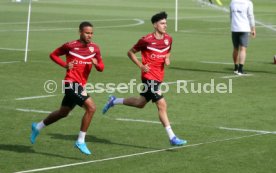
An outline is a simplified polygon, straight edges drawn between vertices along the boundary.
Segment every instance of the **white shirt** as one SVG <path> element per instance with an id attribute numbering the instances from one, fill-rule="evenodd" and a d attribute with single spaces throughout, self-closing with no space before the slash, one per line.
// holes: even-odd
<path id="1" fill-rule="evenodd" d="M 231 31 L 234 32 L 250 32 L 252 27 L 255 27 L 255 22 L 253 10 L 253 2 L 252 4 L 251 0 L 232 0 L 230 4 L 230 11 L 231 27 Z"/>

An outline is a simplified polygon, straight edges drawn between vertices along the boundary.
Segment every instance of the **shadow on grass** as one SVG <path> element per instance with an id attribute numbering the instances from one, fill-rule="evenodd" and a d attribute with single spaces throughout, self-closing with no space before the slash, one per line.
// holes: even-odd
<path id="1" fill-rule="evenodd" d="M 44 152 L 38 152 L 34 150 L 32 146 L 21 145 L 11 144 L 0 144 L 0 150 L 15 152 L 20 153 L 27 153 L 43 155 L 47 156 L 56 157 L 67 159 L 79 160 L 83 160 L 80 158 L 72 157 L 68 157 L 61 155 L 55 154 Z"/>
<path id="2" fill-rule="evenodd" d="M 170 69 L 175 70 L 187 71 L 200 72 L 216 73 L 221 73 L 225 74 L 229 73 L 229 72 L 222 69 L 223 70 L 217 70 L 203 69 L 197 69 L 187 68 L 179 67 L 175 67 L 171 66 L 173 67 L 169 67 Z"/>
<path id="3" fill-rule="evenodd" d="M 221 68 L 221 70 L 217 70 L 203 69 L 195 69 L 189 68 L 179 67 L 175 67 L 171 66 L 173 67 L 169 67 L 170 69 L 175 70 L 187 71 L 198 72 L 214 73 L 231 74 L 233 73 L 233 68 Z M 255 73 L 273 74 L 276 74 L 276 72 L 267 71 L 257 70 L 247 70 L 245 67 L 245 72 L 252 73 L 254 74 Z"/>
<path id="4" fill-rule="evenodd" d="M 96 136 L 91 135 L 87 135 L 86 138 L 86 142 L 99 143 L 101 143 L 111 145 L 117 145 L 121 146 L 134 148 L 147 149 L 152 149 L 156 150 L 161 148 L 154 148 L 145 146 L 141 146 L 128 144 L 113 142 L 109 140 L 96 137 Z M 51 137 L 57 139 L 68 140 L 75 141 L 77 137 L 77 135 L 67 135 L 63 134 L 52 133 L 47 135 L 53 136 Z"/>

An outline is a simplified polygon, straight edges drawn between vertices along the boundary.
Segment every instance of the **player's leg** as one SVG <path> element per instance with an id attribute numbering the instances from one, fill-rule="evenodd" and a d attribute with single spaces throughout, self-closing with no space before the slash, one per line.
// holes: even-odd
<path id="1" fill-rule="evenodd" d="M 234 65 L 234 73 L 237 74 L 238 73 L 239 61 L 239 49 L 237 48 L 233 48 L 233 53 L 232 54 Z"/>
<path id="2" fill-rule="evenodd" d="M 72 109 L 73 108 L 71 108 L 67 106 L 61 106 L 60 109 L 55 111 L 51 113 L 43 120 L 37 123 L 32 123 L 32 127 L 31 128 L 32 130 L 30 139 L 32 144 L 34 144 L 36 139 L 39 134 L 40 130 L 49 125 L 67 116 Z"/>
<path id="3" fill-rule="evenodd" d="M 144 87 L 142 93 L 140 93 L 140 97 L 121 98 L 117 98 L 114 96 L 109 96 L 109 98 L 107 102 L 104 106 L 102 112 L 104 114 L 112 107 L 115 105 L 120 104 L 127 105 L 125 106 L 130 106 L 138 108 L 143 108 L 147 103 L 147 102 L 151 100 L 150 91 L 149 87 L 146 80 L 144 82 L 143 80 Z"/>
<path id="4" fill-rule="evenodd" d="M 96 110 L 96 106 L 94 102 L 90 96 L 89 98 L 87 98 L 83 104 L 83 108 L 85 109 L 85 112 L 81 122 L 80 132 L 79 133 L 78 138 L 75 144 L 75 148 L 76 147 L 82 152 L 85 154 L 91 154 L 90 150 L 87 147 L 85 141 L 86 134 L 89 127 L 94 114 Z"/>
<path id="5" fill-rule="evenodd" d="M 144 108 L 145 106 L 148 102 L 144 96 L 139 96 L 141 97 L 134 97 L 126 98 L 123 100 L 123 104 L 125 105 L 134 107 L 139 108 Z"/>
<path id="6" fill-rule="evenodd" d="M 117 98 L 114 96 L 110 96 L 106 104 L 105 104 L 103 109 L 102 112 L 104 114 L 112 107 L 115 105 L 123 105 L 130 106 L 138 108 L 143 108 L 147 103 L 148 102 L 145 97 L 142 96 L 138 97 L 121 98 Z"/>
<path id="7" fill-rule="evenodd" d="M 167 113 L 167 106 L 166 102 L 164 98 L 162 98 L 157 101 L 156 100 L 156 105 L 158 110 L 159 118 L 162 124 L 166 130 L 167 134 L 168 134 L 171 145 L 176 146 L 178 146 L 186 144 L 188 142 L 185 140 L 179 139 L 174 133 L 170 124 Z"/>
<path id="8" fill-rule="evenodd" d="M 238 74 L 241 75 L 245 74 L 243 70 L 243 68 L 245 63 L 246 57 L 246 52 L 248 44 L 248 39 L 249 35 L 248 37 L 249 34 L 246 32 L 244 32 L 240 34 L 240 39 L 239 43 L 240 41 L 239 52 L 239 63 Z"/>
<path id="9" fill-rule="evenodd" d="M 244 74 L 243 67 L 245 63 L 246 57 L 246 47 L 241 46 L 240 48 L 239 57 L 239 66 L 238 70 L 239 74 Z"/>
<path id="10" fill-rule="evenodd" d="M 232 32 L 232 36 L 233 52 L 232 54 L 234 66 L 234 73 L 237 74 L 238 74 L 239 60 L 239 33 L 235 32 Z"/>

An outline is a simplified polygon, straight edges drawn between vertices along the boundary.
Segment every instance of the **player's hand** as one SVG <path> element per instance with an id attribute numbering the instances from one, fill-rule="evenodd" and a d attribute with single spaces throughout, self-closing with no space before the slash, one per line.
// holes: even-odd
<path id="1" fill-rule="evenodd" d="M 252 38 L 256 38 L 256 31 L 254 30 L 250 32 L 252 33 L 251 34 Z"/>
<path id="2" fill-rule="evenodd" d="M 149 64 L 144 64 L 146 65 L 142 65 L 141 68 L 142 72 L 149 72 L 150 69 Z"/>
<path id="3" fill-rule="evenodd" d="M 98 62 L 96 58 L 92 58 L 92 62 L 96 67 L 98 64 Z"/>
<path id="4" fill-rule="evenodd" d="M 165 58 L 165 63 L 167 66 L 170 65 L 170 59 L 169 58 Z"/>
<path id="5" fill-rule="evenodd" d="M 74 66 L 74 62 L 72 61 L 68 63 L 65 68 L 68 70 L 71 70 Z"/>

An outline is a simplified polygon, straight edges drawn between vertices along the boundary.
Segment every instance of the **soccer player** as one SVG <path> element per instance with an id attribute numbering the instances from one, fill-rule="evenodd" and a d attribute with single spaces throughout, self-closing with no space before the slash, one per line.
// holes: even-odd
<path id="1" fill-rule="evenodd" d="M 142 108 L 150 101 L 156 104 L 158 111 L 160 120 L 167 132 L 171 145 L 182 145 L 187 143 L 187 141 L 178 138 L 174 133 L 171 127 L 167 114 L 167 105 L 165 100 L 159 88 L 159 87 L 163 80 L 164 74 L 164 65 L 170 65 L 170 54 L 172 43 L 172 37 L 166 33 L 167 25 L 167 14 L 164 12 L 160 12 L 160 13 L 153 15 L 151 19 L 152 25 L 153 23 L 154 32 L 144 36 L 128 51 L 128 56 L 138 67 L 141 72 L 142 83 L 144 84 L 144 88 L 142 93 L 140 93 L 140 97 L 121 98 L 117 98 L 114 96 L 110 96 L 108 101 L 103 109 L 103 115 L 107 112 L 109 108 L 115 105 L 121 104 L 138 108 Z M 142 58 L 142 63 L 137 59 L 136 54 L 137 52 L 141 52 Z"/>
<path id="2" fill-rule="evenodd" d="M 243 71 L 243 67 L 245 63 L 247 46 L 248 46 L 248 38 L 249 32 L 252 36 L 252 38 L 255 38 L 256 36 L 255 22 L 253 10 L 253 3 L 249 0 L 232 0 L 230 4 L 230 12 L 231 28 L 232 34 L 233 52 L 232 57 L 233 55 L 234 67 L 234 73 L 238 75 L 242 75 L 246 73 Z"/>
<path id="3" fill-rule="evenodd" d="M 75 143 L 75 147 L 79 149 L 83 153 L 88 155 L 92 153 L 90 151 L 87 147 L 85 141 L 85 136 L 93 116 L 96 110 L 95 104 L 91 97 L 87 94 L 84 87 L 87 82 L 88 77 L 93 65 L 99 72 L 103 71 L 104 67 L 100 51 L 99 46 L 90 40 L 93 36 L 93 25 L 88 22 L 83 22 L 79 25 L 79 29 L 80 39 L 72 41 L 64 44 L 60 47 L 55 50 L 50 54 L 50 58 L 56 63 L 66 70 L 66 75 L 63 84 L 65 91 L 65 95 L 61 103 L 61 107 L 57 110 L 48 115 L 45 119 L 37 123 L 32 123 L 32 130 L 30 140 L 33 145 L 41 129 L 67 116 L 74 108 L 77 105 L 84 108 L 85 112 L 82 119 L 81 123 L 80 130 L 77 141 Z M 66 55 L 66 62 L 64 62 L 60 56 Z"/>

